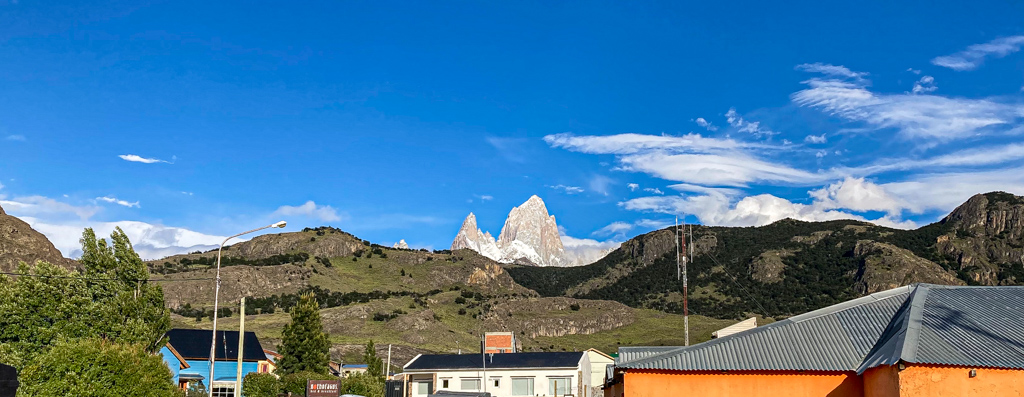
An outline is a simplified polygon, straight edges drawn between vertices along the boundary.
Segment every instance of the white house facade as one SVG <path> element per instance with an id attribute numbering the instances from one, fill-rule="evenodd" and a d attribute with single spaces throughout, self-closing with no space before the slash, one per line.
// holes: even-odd
<path id="1" fill-rule="evenodd" d="M 592 368 L 587 352 L 539 352 L 535 353 L 521 353 L 449 355 L 419 355 L 403 367 L 406 383 L 407 397 L 423 397 L 438 391 L 469 392 L 486 392 L 495 397 L 517 397 L 540 396 L 557 397 L 572 396 L 593 397 Z"/>

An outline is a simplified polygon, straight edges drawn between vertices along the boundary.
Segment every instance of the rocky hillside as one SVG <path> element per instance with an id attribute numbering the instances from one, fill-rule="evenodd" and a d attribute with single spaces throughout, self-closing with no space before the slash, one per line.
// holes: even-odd
<path id="1" fill-rule="evenodd" d="M 1024 198 L 1000 192 L 976 195 L 941 221 L 915 230 L 897 230 L 857 221 L 805 222 L 787 220 L 757 228 L 693 227 L 695 253 L 689 266 L 691 312 L 719 318 L 739 318 L 751 313 L 773 316 L 793 315 L 885 289 L 916 282 L 947 284 L 1014 285 L 1024 283 Z M 642 235 L 630 240 L 600 261 L 587 266 L 571 268 L 510 267 L 509 272 L 517 282 L 544 295 L 613 300 L 635 307 L 651 308 L 674 313 L 681 312 L 681 285 L 676 276 L 674 232 L 670 228 Z"/>
<path id="2" fill-rule="evenodd" d="M 75 265 L 74 261 L 64 258 L 61 254 L 45 236 L 33 229 L 25 222 L 13 216 L 7 215 L 3 208 L 0 208 L 0 272 L 10 272 L 17 268 L 19 262 L 33 263 L 37 261 L 44 261 L 70 267 Z"/>

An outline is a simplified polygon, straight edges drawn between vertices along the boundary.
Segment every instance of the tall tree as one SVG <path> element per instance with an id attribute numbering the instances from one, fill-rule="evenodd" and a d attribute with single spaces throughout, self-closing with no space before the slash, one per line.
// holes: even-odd
<path id="1" fill-rule="evenodd" d="M 367 365 L 367 374 L 375 378 L 383 378 L 384 374 L 383 361 L 377 356 L 373 340 L 370 340 L 365 346 L 363 359 Z"/>
<path id="2" fill-rule="evenodd" d="M 82 271 L 70 270 L 42 262 L 31 265 L 23 264 L 18 267 L 19 278 L 0 276 L 0 355 L 15 363 L 27 363 L 61 339 L 98 338 L 120 343 L 141 345 L 146 351 L 155 352 L 162 344 L 161 339 L 170 326 L 169 311 L 165 307 L 161 288 L 146 281 L 148 274 L 145 265 L 134 251 L 126 235 L 118 228 L 111 236 L 112 245 L 108 246 L 105 240 L 96 238 L 92 229 L 86 229 L 81 240 L 83 245 Z"/>
<path id="3" fill-rule="evenodd" d="M 278 347 L 282 357 L 278 366 L 282 374 L 289 374 L 301 371 L 310 371 L 323 374 L 328 373 L 330 343 L 328 334 L 324 332 L 317 302 L 312 293 L 302 294 L 296 306 L 291 310 L 291 322 L 285 326 L 282 335 L 282 344 Z"/>

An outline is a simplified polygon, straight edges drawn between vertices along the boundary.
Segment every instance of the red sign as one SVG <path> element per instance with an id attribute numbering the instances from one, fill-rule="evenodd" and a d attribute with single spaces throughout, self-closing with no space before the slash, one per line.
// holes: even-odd
<path id="1" fill-rule="evenodd" d="M 307 384 L 306 395 L 308 397 L 338 397 L 340 393 L 340 380 L 309 380 Z"/>

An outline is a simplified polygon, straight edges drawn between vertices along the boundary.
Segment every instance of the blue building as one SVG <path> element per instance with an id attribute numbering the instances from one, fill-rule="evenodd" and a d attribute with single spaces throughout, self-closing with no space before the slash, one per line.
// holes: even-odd
<path id="1" fill-rule="evenodd" d="M 174 382 L 183 389 L 187 388 L 197 381 L 208 388 L 212 387 L 215 397 L 233 397 L 236 382 L 239 333 L 235 331 L 218 331 L 215 351 L 214 376 L 212 382 L 206 379 L 209 375 L 209 356 L 212 331 L 192 329 L 171 329 L 167 334 L 169 341 L 161 350 L 164 360 L 172 372 Z M 254 332 L 246 332 L 244 341 L 242 369 L 243 378 L 247 373 L 271 373 L 274 367 L 264 351 Z"/>

